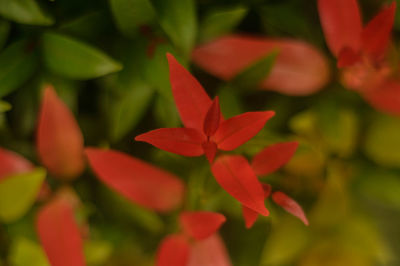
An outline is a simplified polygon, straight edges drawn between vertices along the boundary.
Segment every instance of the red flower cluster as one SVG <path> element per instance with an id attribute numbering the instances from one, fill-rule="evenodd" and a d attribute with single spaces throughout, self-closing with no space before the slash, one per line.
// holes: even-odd
<path id="1" fill-rule="evenodd" d="M 374 107 L 379 110 L 393 114 L 400 115 L 400 80 L 397 73 L 398 65 L 393 65 L 390 55 L 390 38 L 395 16 L 396 4 L 395 2 L 384 8 L 363 28 L 359 7 L 356 0 L 339 0 L 335 1 L 327 0 L 318 0 L 318 7 L 320 18 L 326 41 L 331 51 L 337 58 L 337 64 L 341 71 L 343 84 L 347 87 L 356 90 Z"/>

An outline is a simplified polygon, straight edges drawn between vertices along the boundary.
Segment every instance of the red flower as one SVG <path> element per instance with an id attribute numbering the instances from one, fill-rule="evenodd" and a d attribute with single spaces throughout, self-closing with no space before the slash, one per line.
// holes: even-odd
<path id="1" fill-rule="evenodd" d="M 379 110 L 390 113 L 400 115 L 400 82 L 399 77 L 395 77 L 397 65 L 393 67 L 387 57 L 391 34 L 392 29 L 394 22 L 396 6 L 395 2 L 382 10 L 363 28 L 359 7 L 356 0 L 318 0 L 318 6 L 320 18 L 325 37 L 329 47 L 332 52 L 337 58 L 337 65 L 341 69 L 342 81 L 347 87 L 358 91 L 371 105 Z"/>
<path id="2" fill-rule="evenodd" d="M 218 149 L 228 151 L 233 150 L 249 140 L 259 132 L 267 121 L 274 115 L 274 111 L 254 112 L 249 112 L 224 120 L 221 114 L 218 99 L 211 100 L 197 80 L 185 69 L 178 63 L 172 55 L 167 54 L 170 70 L 170 77 L 174 99 L 185 128 L 163 128 L 154 130 L 137 136 L 134 140 L 147 142 L 161 149 L 174 153 L 186 156 L 199 156 L 205 154 L 208 160 L 212 163 Z"/>
<path id="3" fill-rule="evenodd" d="M 183 233 L 172 234 L 163 239 L 157 251 L 156 266 L 201 266 L 205 265 L 230 266 L 231 264 L 224 245 L 221 239 L 216 233 L 226 220 L 224 216 L 218 213 L 202 211 L 196 211 L 192 212 L 182 212 L 179 219 Z"/>
<path id="4" fill-rule="evenodd" d="M 241 156 L 225 156 L 217 159 L 212 168 L 213 173 L 218 182 L 223 187 L 242 204 L 243 215 L 246 223 L 246 227 L 249 228 L 253 225 L 260 213 L 266 216 L 270 214 L 265 207 L 264 200 L 270 196 L 272 189 L 269 184 L 261 184 L 258 180 L 256 175 L 265 175 L 274 172 L 288 162 L 293 155 L 298 145 L 296 142 L 288 142 L 275 144 L 266 148 L 256 155 L 253 159 L 251 166 L 245 158 Z M 274 202 L 282 207 L 287 211 L 300 219 L 308 226 L 308 222 L 301 207 L 292 199 L 282 192 L 272 192 L 272 198 Z M 234 178 L 231 176 L 235 176 L 236 183 L 231 181 Z"/>
<path id="5" fill-rule="evenodd" d="M 198 47 L 193 51 L 192 56 L 193 62 L 209 73 L 218 77 L 224 80 L 231 80 L 248 67 L 260 60 L 271 52 L 278 51 L 278 55 L 271 71 L 267 77 L 259 83 L 259 87 L 266 90 L 272 90 L 289 95 L 306 95 L 311 94 L 323 88 L 329 79 L 330 71 L 328 63 L 326 59 L 316 48 L 302 41 L 286 39 L 278 39 L 255 37 L 236 35 L 229 35 L 217 39 Z"/>

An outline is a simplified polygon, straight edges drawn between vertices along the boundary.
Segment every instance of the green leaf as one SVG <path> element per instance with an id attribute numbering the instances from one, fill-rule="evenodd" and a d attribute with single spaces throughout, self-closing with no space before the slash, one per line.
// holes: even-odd
<path id="1" fill-rule="evenodd" d="M 0 97 L 7 95 L 20 86 L 29 78 L 33 75 L 37 65 L 37 56 L 34 50 L 29 49 L 27 41 L 19 41 L 12 44 L 5 49 L 0 53 Z"/>
<path id="2" fill-rule="evenodd" d="M 238 115 L 244 112 L 244 109 L 240 100 L 240 97 L 236 89 L 228 85 L 222 87 L 218 90 L 218 94 L 221 107 L 222 114 L 227 117 L 234 117 L 232 116 Z"/>
<path id="3" fill-rule="evenodd" d="M 177 48 L 188 58 L 190 55 L 191 50 L 195 42 L 197 31 L 197 23 L 195 7 L 195 0 L 151 0 L 152 3 L 157 15 L 160 24 L 163 29 Z"/>
<path id="4" fill-rule="evenodd" d="M 19 219 L 27 212 L 34 202 L 44 180 L 47 172 L 42 168 L 37 168 L 34 170 L 27 173 L 18 174 L 6 177 L 0 183 L 0 221 L 7 223 L 13 222 Z"/>
<path id="5" fill-rule="evenodd" d="M 155 14 L 152 6 L 149 0 L 110 0 L 111 9 L 116 25 L 121 32 L 126 36 L 131 37 L 135 35 L 139 26 L 149 24 L 154 18 Z"/>
<path id="6" fill-rule="evenodd" d="M 143 116 L 149 105 L 151 101 L 154 91 L 146 85 L 144 83 L 143 85 L 139 85 L 129 88 L 129 90 L 119 91 L 118 93 L 114 93 L 113 97 L 108 100 L 108 105 L 107 112 L 108 112 L 110 136 L 113 142 L 117 141 L 121 138 L 127 133 L 134 128 Z"/>
<path id="7" fill-rule="evenodd" d="M 309 230 L 302 224 L 289 215 L 285 215 L 284 217 L 279 218 L 279 222 L 272 226 L 272 230 L 264 248 L 261 260 L 261 265 L 292 265 L 297 256 L 301 254 L 305 249 L 309 241 L 310 241 Z"/>
<path id="8" fill-rule="evenodd" d="M 381 165 L 391 167 L 400 167 L 400 119 L 386 115 L 381 114 L 373 118 L 370 126 L 367 131 L 364 145 L 364 149 L 369 158 Z"/>
<path id="9" fill-rule="evenodd" d="M 13 107 L 10 104 L 1 100 L 0 101 L 0 113 L 2 113 L 10 110 Z"/>
<path id="10" fill-rule="evenodd" d="M 16 266 L 27 266 L 25 265 L 34 266 L 50 266 L 50 265 L 44 252 L 40 245 L 30 240 L 25 238 L 20 237 L 15 239 L 12 244 L 10 253 L 9 258 L 11 265 Z"/>
<path id="11" fill-rule="evenodd" d="M 240 73 L 231 81 L 234 86 L 241 88 L 254 88 L 268 76 L 272 68 L 279 53 L 279 51 L 273 51 L 261 59 L 251 65 L 245 69 Z"/>
<path id="12" fill-rule="evenodd" d="M 368 170 L 370 171 L 363 171 L 362 174 L 361 183 L 357 185 L 357 190 L 366 200 L 380 203 L 382 206 L 391 207 L 395 209 L 400 210 L 400 175 L 392 172 L 384 171 Z"/>
<path id="13" fill-rule="evenodd" d="M 0 50 L 2 49 L 6 42 L 9 35 L 10 29 L 10 23 L 7 21 L 0 19 Z"/>
<path id="14" fill-rule="evenodd" d="M 10 20 L 12 20 L 18 23 L 34 25 L 41 25 L 45 26 L 50 25 L 54 23 L 53 19 L 42 11 L 38 5 L 35 0 L 0 0 L 0 15 Z"/>
<path id="15" fill-rule="evenodd" d="M 55 73 L 67 78 L 80 80 L 96 78 L 111 73 L 118 71 L 122 69 L 122 65 L 99 50 L 89 45 L 67 36 L 56 33 L 45 33 L 43 36 L 43 55 L 46 66 Z"/>
<path id="16" fill-rule="evenodd" d="M 155 118 L 158 124 L 162 127 L 166 127 L 170 128 L 175 127 L 179 127 L 180 125 L 180 120 L 178 112 L 174 103 L 172 99 L 166 98 L 161 95 L 160 95 L 156 100 L 154 108 L 154 112 Z"/>
<path id="17" fill-rule="evenodd" d="M 111 244 L 105 241 L 94 241 L 92 240 L 84 243 L 84 250 L 86 261 L 89 266 L 102 265 L 103 265 L 110 256 L 112 252 L 112 248 Z"/>
<path id="18" fill-rule="evenodd" d="M 246 7 L 242 7 L 232 7 L 224 9 L 217 10 L 213 10 L 208 13 L 202 21 L 200 27 L 199 26 L 200 32 L 199 34 L 202 41 L 207 41 L 220 36 L 224 34 L 228 33 L 237 26 L 247 13 L 248 9 Z"/>

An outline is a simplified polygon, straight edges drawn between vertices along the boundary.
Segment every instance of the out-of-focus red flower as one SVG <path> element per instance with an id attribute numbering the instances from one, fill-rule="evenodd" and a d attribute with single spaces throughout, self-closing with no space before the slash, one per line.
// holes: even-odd
<path id="1" fill-rule="evenodd" d="M 226 220 L 224 216 L 218 213 L 202 211 L 192 211 L 190 212 L 182 212 L 179 217 L 179 221 L 183 232 L 167 236 L 162 241 L 157 251 L 156 262 L 156 266 L 200 266 L 204 265 L 227 266 L 232 265 L 223 242 L 216 232 Z"/>
<path id="2" fill-rule="evenodd" d="M 177 208 L 182 202 L 184 194 L 184 185 L 178 177 L 154 166 L 120 152 L 111 150 L 104 150 L 92 148 L 86 148 L 86 154 L 90 165 L 98 178 L 107 185 L 131 201 L 135 203 L 157 211 L 164 212 Z"/>
<path id="3" fill-rule="evenodd" d="M 318 7 L 321 23 L 328 46 L 337 59 L 337 64 L 341 71 L 341 79 L 344 85 L 349 88 L 357 91 L 374 107 L 379 110 L 390 113 L 400 115 L 400 79 L 397 73 L 398 66 L 393 65 L 388 59 L 388 55 L 391 33 L 394 22 L 396 6 L 395 2 L 384 8 L 363 28 L 359 7 L 357 0 L 339 0 L 335 1 L 327 0 L 318 0 Z"/>
<path id="4" fill-rule="evenodd" d="M 33 165 L 27 160 L 23 157 L 11 151 L 6 150 L 2 148 L 0 148 L 0 180 L 10 175 L 12 175 L 20 173 L 28 172 L 33 169 Z"/>
<path id="5" fill-rule="evenodd" d="M 242 71 L 275 50 L 279 53 L 275 63 L 269 75 L 259 84 L 260 88 L 268 90 L 272 90 L 289 95 L 306 95 L 311 94 L 321 89 L 328 82 L 330 74 L 329 66 L 326 59 L 317 49 L 302 41 L 286 39 L 277 39 L 254 37 L 235 35 L 228 35 L 212 41 L 198 47 L 193 51 L 192 56 L 193 62 L 211 74 L 216 76 L 224 80 L 231 80 Z"/>
<path id="6" fill-rule="evenodd" d="M 37 134 L 37 149 L 39 157 L 44 166 L 57 178 L 68 179 L 72 179 L 78 177 L 83 171 L 85 166 L 83 137 L 79 127 L 73 115 L 66 105 L 61 101 L 54 90 L 51 86 L 47 86 L 44 91 L 38 123 Z"/>
<path id="7" fill-rule="evenodd" d="M 274 115 L 274 111 L 253 112 L 249 112 L 224 120 L 221 115 L 218 98 L 212 101 L 198 81 L 184 68 L 180 65 L 172 55 L 167 54 L 170 70 L 170 78 L 174 100 L 185 128 L 163 128 L 154 130 L 137 136 L 134 140 L 147 142 L 161 149 L 174 153 L 186 156 L 199 156 L 205 154 L 210 163 L 214 160 L 217 150 L 231 151 L 249 140 L 259 132 L 267 121 Z"/>
<path id="8" fill-rule="evenodd" d="M 83 243 L 81 233 L 75 220 L 74 209 L 70 202 L 65 197 L 57 196 L 43 207 L 38 213 L 36 227 L 39 238 L 42 245 L 51 265 L 54 266 L 69 266 L 73 265 L 80 266 L 85 266 L 85 260 L 83 252 Z"/>

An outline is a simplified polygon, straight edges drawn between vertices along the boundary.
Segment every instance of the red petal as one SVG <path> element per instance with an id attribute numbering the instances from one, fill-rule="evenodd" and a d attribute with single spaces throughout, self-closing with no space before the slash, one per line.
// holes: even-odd
<path id="1" fill-rule="evenodd" d="M 217 147 L 216 143 L 212 141 L 207 141 L 209 142 L 204 142 L 202 145 L 205 155 L 210 164 L 213 162 L 217 152 Z"/>
<path id="2" fill-rule="evenodd" d="M 264 204 L 264 192 L 261 185 L 246 159 L 241 156 L 222 156 L 216 160 L 212 167 L 212 171 L 218 183 L 231 195 L 244 205 L 261 214 L 267 216 L 269 213 Z"/>
<path id="3" fill-rule="evenodd" d="M 366 91 L 363 95 L 366 100 L 375 108 L 378 110 L 395 115 L 400 116 L 400 81 L 387 81 L 380 86 L 376 88 Z"/>
<path id="4" fill-rule="evenodd" d="M 60 100 L 52 87 L 48 86 L 44 91 L 38 125 L 37 136 L 37 148 L 39 156 L 44 166 L 55 176 L 68 179 L 76 177 L 84 170 L 85 164 L 83 148 L 83 137 L 79 127 L 73 115 L 64 103 Z"/>
<path id="5" fill-rule="evenodd" d="M 28 172 L 33 169 L 33 165 L 27 160 L 23 157 L 11 151 L 0 148 L 0 180 L 6 176 L 25 172 Z"/>
<path id="6" fill-rule="evenodd" d="M 246 142 L 256 135 L 264 126 L 269 119 L 275 115 L 275 112 L 271 111 L 265 111 L 263 112 L 248 112 L 231 118 L 221 123 L 217 131 L 213 137 L 214 141 L 216 142 L 219 149 L 224 150 L 232 150 L 238 147 Z"/>
<path id="7" fill-rule="evenodd" d="M 188 261 L 190 252 L 190 247 L 187 241 L 184 236 L 178 235 L 170 235 L 165 238 L 161 243 L 157 252 L 156 266 L 187 266 Z"/>
<path id="8" fill-rule="evenodd" d="M 258 213 L 254 211 L 253 210 L 246 207 L 247 206 L 242 205 L 242 211 L 245 222 L 246 228 L 248 228 L 248 229 L 252 227 L 256 221 L 258 217 Z"/>
<path id="9" fill-rule="evenodd" d="M 133 202 L 148 208 L 163 212 L 173 210 L 182 203 L 184 191 L 184 186 L 180 179 L 173 175 L 163 170 L 120 152 L 109 150 L 104 150 L 92 148 L 86 148 L 86 154 L 92 168 L 100 180 Z"/>
<path id="10" fill-rule="evenodd" d="M 168 61 L 169 65 L 171 86 L 176 105 L 182 121 L 186 128 L 193 128 L 202 131 L 205 116 L 211 104 L 211 100 L 201 85 L 183 66 L 181 66 L 171 54 L 167 54 Z"/>
<path id="11" fill-rule="evenodd" d="M 262 88 L 275 90 L 281 93 L 291 95 L 305 95 L 313 93 L 323 87 L 327 82 L 329 78 L 329 65 L 325 57 L 315 48 L 304 42 L 295 40 L 283 39 L 273 39 L 250 37 L 235 35 L 220 38 L 214 41 L 196 48 L 192 54 L 192 58 L 195 63 L 211 74 L 225 80 L 231 80 L 242 71 L 275 50 L 280 51 L 273 68 L 266 79 L 260 84 Z"/>
<path id="12" fill-rule="evenodd" d="M 355 53 L 351 48 L 346 47 L 342 49 L 339 54 L 337 63 L 337 67 L 340 68 L 351 66 L 358 62 L 361 59 L 359 54 Z"/>
<path id="13" fill-rule="evenodd" d="M 360 43 L 362 28 L 362 22 L 359 8 L 357 0 L 318 0 L 318 7 L 319 15 L 323 31 L 328 45 L 332 53 L 337 57 L 343 48 L 347 47 L 352 49 L 354 51 L 358 52 L 360 48 Z"/>
<path id="14" fill-rule="evenodd" d="M 229 256 L 225 246 L 221 238 L 216 234 L 212 236 L 200 241 L 196 241 L 193 245 L 191 249 L 191 254 L 190 254 L 188 266 L 231 266 L 232 264 L 229 258 Z"/>
<path id="15" fill-rule="evenodd" d="M 196 239 L 197 240 L 201 240 L 206 238 L 216 233 L 222 225 L 226 221 L 226 217 L 221 214 L 212 212 L 200 211 L 194 212 L 184 212 L 179 216 L 181 226 L 186 234 Z"/>
<path id="16" fill-rule="evenodd" d="M 83 251 L 83 244 L 79 229 L 74 217 L 73 209 L 66 201 L 61 198 L 55 198 L 55 199 L 42 208 L 38 214 L 36 227 L 39 238 L 42 245 L 52 266 L 81 266 L 85 265 L 85 261 Z"/>
<path id="17" fill-rule="evenodd" d="M 285 142 L 283 143 L 279 143 L 269 146 L 265 148 L 254 157 L 251 165 L 256 175 L 266 175 L 271 173 L 277 170 L 284 165 L 291 159 L 295 152 L 298 146 L 298 142 Z"/>
<path id="18" fill-rule="evenodd" d="M 362 46 L 365 51 L 370 54 L 376 57 L 379 57 L 383 55 L 389 43 L 391 32 L 393 27 L 396 8 L 396 3 L 392 2 L 390 6 L 384 9 L 375 17 L 371 20 L 363 30 L 362 35 Z"/>
<path id="19" fill-rule="evenodd" d="M 204 120 L 203 131 L 206 136 L 212 136 L 217 130 L 219 126 L 220 122 L 221 113 L 220 108 L 218 96 L 217 96 L 212 103 L 206 115 Z"/>
<path id="20" fill-rule="evenodd" d="M 162 128 L 160 129 L 156 129 L 140 135 L 135 138 L 136 141 L 141 141 L 146 142 L 155 146 L 156 147 L 166 151 L 186 156 L 199 156 L 203 154 L 202 144 L 205 140 L 205 136 L 195 129 L 187 128 Z"/>
<path id="21" fill-rule="evenodd" d="M 282 192 L 277 191 L 279 192 L 275 192 L 272 194 L 272 198 L 275 203 L 279 205 L 288 212 L 297 217 L 306 225 L 308 225 L 309 224 L 307 219 L 301 207 L 298 203 L 288 196 Z"/>

